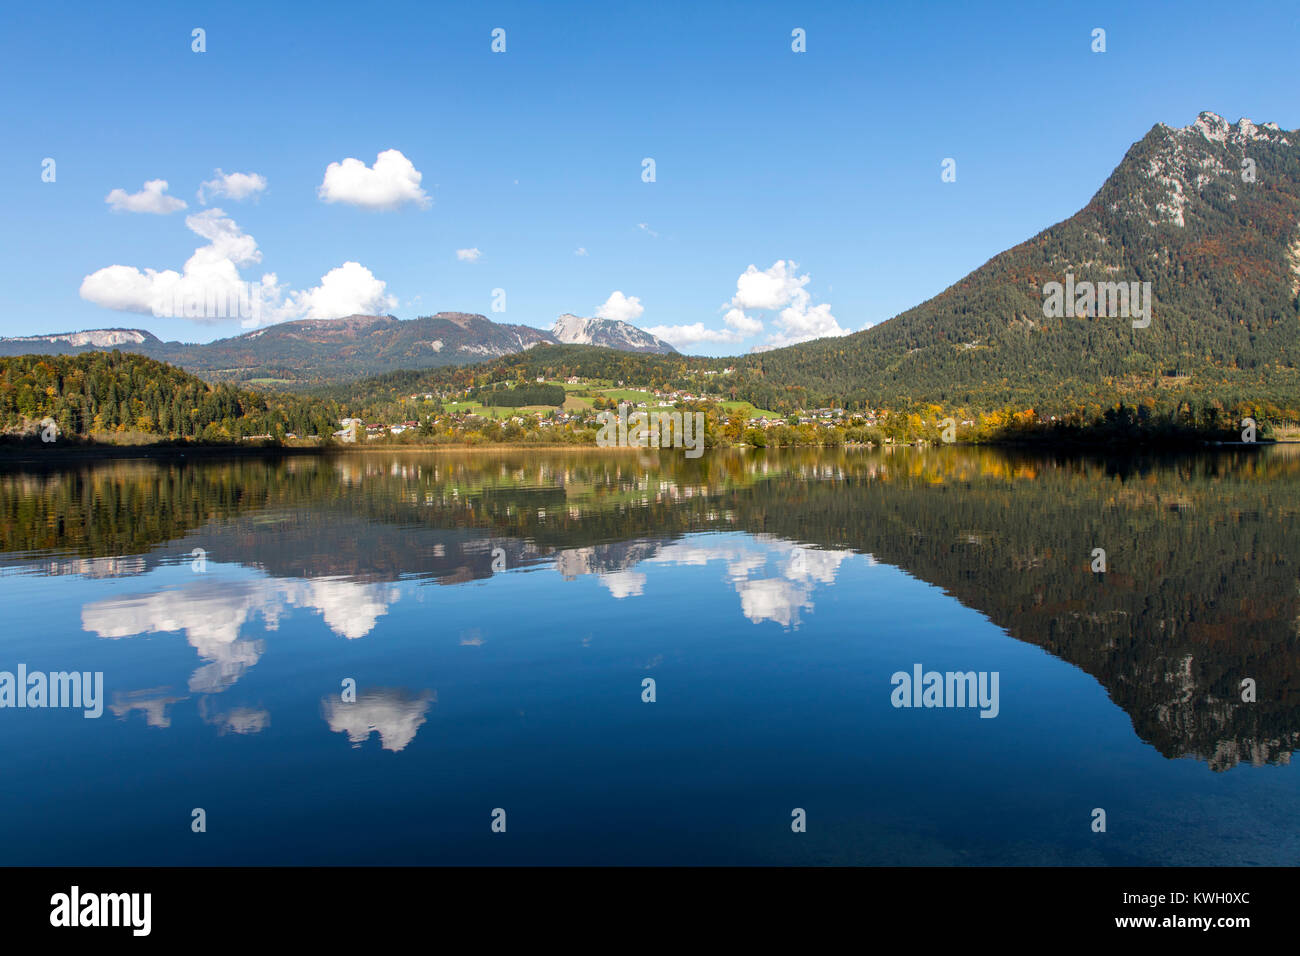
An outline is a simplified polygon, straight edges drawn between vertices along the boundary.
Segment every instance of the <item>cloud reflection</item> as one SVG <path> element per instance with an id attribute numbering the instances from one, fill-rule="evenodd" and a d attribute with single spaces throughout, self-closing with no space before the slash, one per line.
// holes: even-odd
<path id="1" fill-rule="evenodd" d="M 666 545 L 651 561 L 682 566 L 702 566 L 718 560 L 726 564 L 727 578 L 739 594 L 743 616 L 755 623 L 771 621 L 786 627 L 797 627 L 800 622 L 800 610 L 813 610 L 812 596 L 817 585 L 834 585 L 841 563 L 856 554 L 852 551 L 814 549 L 779 539 L 757 537 L 741 543 L 693 539 Z M 773 564 L 777 573 L 763 576 Z M 869 555 L 865 558 L 873 565 L 874 561 Z"/>
<path id="2" fill-rule="evenodd" d="M 172 720 L 166 710 L 171 704 L 189 699 L 188 697 L 172 696 L 168 692 L 171 688 L 161 687 L 125 692 L 115 693 L 110 709 L 118 719 L 126 719 L 131 712 L 137 710 L 143 712 L 147 726 L 159 728 L 169 728 Z"/>
<path id="3" fill-rule="evenodd" d="M 399 589 L 393 584 L 359 582 L 340 578 L 305 580 L 263 579 L 226 581 L 219 577 L 203 577 L 184 587 L 163 589 L 149 594 L 121 596 L 87 604 L 82 608 L 82 627 L 100 637 L 115 639 L 155 633 L 184 632 L 186 639 L 206 664 L 195 671 L 188 684 L 191 692 L 216 693 L 229 687 L 260 659 L 265 643 L 260 640 L 240 640 L 240 632 L 249 621 L 260 615 L 266 630 L 277 630 L 281 616 L 290 608 L 299 607 L 316 610 L 333 633 L 350 640 L 366 636 L 399 597 Z"/>
<path id="4" fill-rule="evenodd" d="M 322 715 L 333 732 L 346 734 L 354 748 L 359 748 L 372 734 L 378 732 L 383 749 L 398 752 L 408 746 L 426 719 L 425 715 L 432 703 L 436 702 L 436 692 L 426 690 L 417 695 L 402 689 L 378 689 L 361 693 L 355 702 L 348 703 L 336 698 L 323 698 L 322 703 Z"/>

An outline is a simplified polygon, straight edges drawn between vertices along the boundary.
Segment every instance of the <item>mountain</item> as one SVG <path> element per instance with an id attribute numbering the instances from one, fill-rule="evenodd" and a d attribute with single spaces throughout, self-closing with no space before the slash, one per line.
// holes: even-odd
<path id="1" fill-rule="evenodd" d="M 270 380 L 282 387 L 344 381 L 400 370 L 415 370 L 475 363 L 526 351 L 540 344 L 560 344 L 557 336 L 531 326 L 497 323 L 480 314 L 446 312 L 404 321 L 391 315 L 354 315 L 339 319 L 289 321 L 208 343 L 165 342 L 141 329 L 107 329 L 55 334 L 0 338 L 0 357 L 33 354 L 77 354 L 115 349 L 142 354 L 183 368 L 210 381 Z M 659 354 L 677 354 L 669 344 L 624 322 L 565 315 L 555 322 L 557 331 L 618 350 Z"/>
<path id="2" fill-rule="evenodd" d="M 544 331 L 525 325 L 498 324 L 478 314 L 451 312 L 404 321 L 389 315 L 355 315 L 333 320 L 299 320 L 269 326 L 229 338 L 198 344 L 163 341 L 143 330 L 114 329 L 0 339 L 0 356 L 37 353 L 70 354 L 111 349 L 135 352 L 176 365 L 211 381 L 244 381 L 268 379 L 287 385 L 356 378 L 398 369 L 424 368 L 477 362 L 556 341 Z"/>
<path id="3" fill-rule="evenodd" d="M 583 318 L 566 312 L 557 319 L 550 334 L 561 343 L 601 346 L 626 351 L 659 354 L 676 354 L 677 350 L 667 342 L 622 320 L 594 318 Z"/>
<path id="4" fill-rule="evenodd" d="M 932 299 L 872 328 L 841 338 L 819 340 L 740 359 L 737 363 L 776 390 L 794 387 L 815 396 L 878 402 L 931 401 L 959 404 L 1034 403 L 1083 398 L 1110 403 L 1119 396 L 1186 384 L 1227 393 L 1298 397 L 1300 389 L 1300 133 L 1243 119 L 1234 124 L 1208 111 L 1185 129 L 1158 124 L 1133 146 L 1083 210 L 994 258 Z M 1148 283 L 1154 301 L 1150 324 L 1139 328 L 1127 317 L 1045 315 L 1047 284 L 1071 281 L 1075 283 Z"/>
<path id="5" fill-rule="evenodd" d="M 45 335 L 10 337 L 0 337 L 0 355 L 16 355 L 28 353 L 43 353 L 79 349 L 107 349 L 136 346 L 158 347 L 163 343 L 150 332 L 138 329 L 111 328 Z M 57 346 L 53 350 L 45 346 Z"/>
<path id="6" fill-rule="evenodd" d="M 172 361 L 209 378 L 229 371 L 243 379 L 263 377 L 301 381 L 350 378 L 399 369 L 422 368 L 469 363 L 525 350 L 535 345 L 554 341 L 544 332 L 529 326 L 496 323 L 482 315 L 452 312 L 404 321 L 391 316 L 357 316 L 328 320 L 302 320 L 271 325 L 236 337 L 198 346 L 187 346 Z"/>

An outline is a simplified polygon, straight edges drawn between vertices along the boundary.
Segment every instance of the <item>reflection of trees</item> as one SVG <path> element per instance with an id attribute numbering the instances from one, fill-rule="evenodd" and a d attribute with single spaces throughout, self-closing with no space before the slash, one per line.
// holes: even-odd
<path id="1" fill-rule="evenodd" d="M 798 505 L 783 511 L 771 485 L 755 489 L 754 498 L 771 497 L 764 528 L 776 534 L 809 538 L 824 547 L 854 547 L 936 585 L 989 617 L 1016 638 L 1035 644 L 1096 677 L 1132 720 L 1137 733 L 1167 756 L 1193 755 L 1222 770 L 1244 759 L 1257 763 L 1285 760 L 1300 741 L 1300 643 L 1296 626 L 1300 547 L 1289 540 L 1287 523 L 1300 506 L 1291 481 L 1295 474 L 1251 460 L 1184 460 L 1164 468 L 1142 466 L 1121 472 L 1097 463 L 1049 459 L 1037 463 L 1033 475 L 918 470 L 889 480 L 800 486 Z M 1089 571 L 1090 555 L 1095 546 L 1107 549 L 1108 573 L 1103 578 Z M 1252 676 L 1261 688 L 1257 704 L 1241 702 L 1240 680 Z"/>

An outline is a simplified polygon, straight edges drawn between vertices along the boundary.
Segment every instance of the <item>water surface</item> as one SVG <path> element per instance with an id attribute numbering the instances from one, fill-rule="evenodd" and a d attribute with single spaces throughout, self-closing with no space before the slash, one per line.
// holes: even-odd
<path id="1" fill-rule="evenodd" d="M 1300 860 L 1300 780 L 1289 759 L 1300 737 L 1299 457 L 1279 447 L 1165 459 L 1084 459 L 965 448 L 711 453 L 700 459 L 588 452 L 374 453 L 267 460 L 103 463 L 0 472 L 0 669 L 103 671 L 105 708 L 98 720 L 74 710 L 0 709 L 0 862 L 8 864 L 398 864 L 478 863 L 781 864 L 1292 864 Z M 927 670 L 998 674 L 997 717 L 969 708 L 895 708 L 892 674 Z M 506 833 L 491 832 L 493 809 L 506 810 Z M 191 831 L 193 809 L 206 811 L 206 833 Z M 807 832 L 791 832 L 794 809 L 806 811 Z M 1092 830 L 1094 809 L 1106 810 L 1106 832 Z M 356 681 L 356 701 L 343 701 L 344 680 Z M 1247 677 L 1258 699 L 1241 700 Z"/>

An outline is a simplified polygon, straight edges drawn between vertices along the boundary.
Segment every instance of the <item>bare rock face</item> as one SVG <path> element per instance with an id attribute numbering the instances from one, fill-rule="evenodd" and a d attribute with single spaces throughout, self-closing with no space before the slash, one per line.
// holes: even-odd
<path id="1" fill-rule="evenodd" d="M 677 350 L 667 342 L 622 320 L 594 318 L 584 318 L 566 312 L 557 319 L 551 331 L 552 335 L 559 341 L 566 344 L 583 344 L 607 347 L 625 351 L 659 354 L 676 354 Z"/>
<path id="2" fill-rule="evenodd" d="M 46 348 L 23 348 L 24 345 L 38 346 L 55 345 L 65 345 L 71 348 L 112 348 L 124 345 L 144 345 L 161 342 L 151 332 L 138 329 L 111 328 L 45 335 L 10 337 L 0 337 L 1 354 L 20 354 L 24 351 L 49 352 Z"/>

